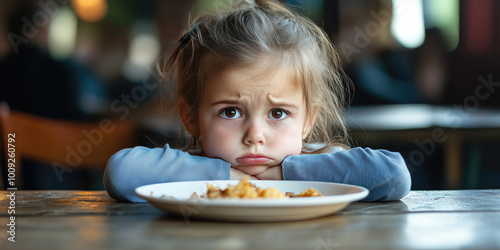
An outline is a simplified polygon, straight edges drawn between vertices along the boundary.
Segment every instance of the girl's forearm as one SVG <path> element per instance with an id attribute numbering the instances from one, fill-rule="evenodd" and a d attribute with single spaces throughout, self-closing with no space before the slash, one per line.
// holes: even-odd
<path id="1" fill-rule="evenodd" d="M 343 150 L 332 153 L 309 155 L 288 156 L 283 162 L 283 176 L 285 180 L 298 180 L 321 181 L 333 182 L 363 186 L 371 191 L 365 199 L 365 201 L 383 201 L 398 200 L 404 197 L 409 191 L 411 187 L 411 180 L 409 172 L 403 159 L 399 153 L 390 152 L 386 150 L 373 150 L 369 148 L 354 148 L 350 150 Z"/>
<path id="2" fill-rule="evenodd" d="M 134 202 L 142 202 L 145 201 L 135 195 L 135 188 L 144 185 L 176 181 L 211 180 L 229 180 L 230 164 L 221 160 L 198 156 L 194 156 L 180 150 L 172 149 L 167 145 L 163 148 L 155 148 L 137 147 L 122 150 L 112 156 L 107 165 L 104 175 L 104 185 L 110 196 L 115 199 Z"/>

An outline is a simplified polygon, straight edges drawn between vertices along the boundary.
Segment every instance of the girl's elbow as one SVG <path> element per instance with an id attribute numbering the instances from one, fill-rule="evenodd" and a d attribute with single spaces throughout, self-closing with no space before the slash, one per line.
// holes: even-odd
<path id="1" fill-rule="evenodd" d="M 384 183 L 380 185 L 371 188 L 367 197 L 363 201 L 373 202 L 376 201 L 396 201 L 401 199 L 405 197 L 409 193 L 411 186 L 411 181 L 409 178 L 397 177 L 395 175 L 395 178 L 389 179 Z"/>
<path id="2" fill-rule="evenodd" d="M 394 201 L 399 200 L 403 198 L 410 192 L 411 188 L 411 176 L 404 160 L 402 156 L 398 153 L 394 153 L 390 152 L 386 159 L 385 164 L 390 167 L 386 169 L 385 173 L 381 175 L 382 178 L 380 184 L 375 186 L 370 192 L 369 196 L 364 201 Z"/>
<path id="3" fill-rule="evenodd" d="M 391 171 L 391 176 L 388 178 L 390 179 L 388 187 L 388 191 L 389 195 L 385 199 L 389 201 L 399 200 L 403 198 L 410 192 L 411 188 L 411 176 L 407 166 L 403 158 L 400 154 L 397 154 L 397 157 L 396 157 L 393 171 Z"/>
<path id="4" fill-rule="evenodd" d="M 391 190 L 391 195 L 386 199 L 392 201 L 399 200 L 403 198 L 410 192 L 411 188 L 411 178 L 408 172 L 407 172 L 397 176 L 396 175 L 392 181 Z"/>
<path id="5" fill-rule="evenodd" d="M 122 196 L 120 191 L 127 182 L 123 181 L 124 173 L 125 169 L 123 169 L 123 159 L 128 150 L 121 150 L 115 154 L 109 159 L 104 172 L 103 178 L 103 182 L 104 186 L 110 197 L 119 200 L 127 200 Z"/>

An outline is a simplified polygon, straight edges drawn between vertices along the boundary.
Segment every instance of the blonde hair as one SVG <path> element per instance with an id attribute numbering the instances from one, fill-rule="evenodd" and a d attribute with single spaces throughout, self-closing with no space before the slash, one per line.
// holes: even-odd
<path id="1" fill-rule="evenodd" d="M 303 91 L 306 107 L 306 116 L 310 119 L 317 114 L 310 133 L 304 140 L 303 153 L 320 153 L 332 146 L 349 147 L 348 132 L 342 118 L 343 105 L 345 105 L 349 82 L 340 65 L 340 60 L 327 35 L 324 31 L 308 19 L 291 11 L 284 5 L 276 1 L 268 0 L 250 0 L 246 1 L 238 1 L 226 11 L 204 14 L 193 20 L 191 27 L 179 41 L 178 45 L 164 65 L 163 71 L 169 73 L 176 85 L 177 97 L 185 100 L 193 115 L 192 119 L 197 123 L 197 116 L 204 84 L 213 74 L 229 67 L 239 68 L 252 66 L 259 62 L 268 62 L 274 71 L 283 66 L 291 66 L 298 82 Z M 199 149 L 201 144 L 197 135 L 192 135 L 191 142 L 187 149 Z M 325 145 L 317 150 L 307 146 L 313 143 Z"/>

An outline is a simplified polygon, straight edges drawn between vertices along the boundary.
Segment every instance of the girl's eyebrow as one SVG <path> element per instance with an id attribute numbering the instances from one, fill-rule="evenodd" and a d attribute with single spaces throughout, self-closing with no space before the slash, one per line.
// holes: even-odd
<path id="1" fill-rule="evenodd" d="M 228 99 L 226 100 L 222 100 L 212 103 L 211 106 L 214 106 L 224 104 L 234 104 L 236 105 L 241 103 L 241 102 L 237 100 L 232 100 Z"/>
<path id="2" fill-rule="evenodd" d="M 288 102 L 284 101 L 280 101 L 279 99 L 269 96 L 268 96 L 267 100 L 274 106 L 284 107 L 298 109 L 298 106 L 293 103 Z"/>
<path id="3" fill-rule="evenodd" d="M 275 98 L 267 98 L 268 101 L 274 106 L 284 107 L 294 109 L 298 109 L 298 106 L 293 103 L 278 100 Z M 240 101 L 242 100 L 228 99 L 223 99 L 225 100 L 220 100 L 211 104 L 211 106 L 222 105 L 222 104 L 227 105 L 227 104 L 232 105 L 238 105 L 244 102 Z"/>
<path id="4" fill-rule="evenodd" d="M 292 103 L 282 102 L 270 100 L 271 104 L 274 106 L 285 107 L 289 108 L 298 109 L 298 106 Z"/>

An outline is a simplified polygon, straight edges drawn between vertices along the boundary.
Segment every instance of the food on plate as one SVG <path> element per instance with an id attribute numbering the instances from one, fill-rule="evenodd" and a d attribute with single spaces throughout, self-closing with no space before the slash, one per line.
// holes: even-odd
<path id="1" fill-rule="evenodd" d="M 306 190 L 304 190 L 299 194 L 295 194 L 291 192 L 287 192 L 286 195 L 287 196 L 292 198 L 297 197 L 310 197 L 319 196 L 323 196 L 319 191 L 314 189 L 315 188 L 310 188 Z"/>
<path id="2" fill-rule="evenodd" d="M 304 197 L 323 196 L 319 191 L 312 188 L 303 191 L 299 194 L 288 192 L 284 194 L 275 188 L 260 188 L 249 182 L 248 181 L 248 175 L 236 185 L 230 185 L 225 189 L 223 190 L 211 184 L 207 183 L 207 190 L 206 194 L 201 196 L 201 198 L 215 199 L 222 198 L 286 198 L 288 197 L 293 198 L 300 197 Z"/>

